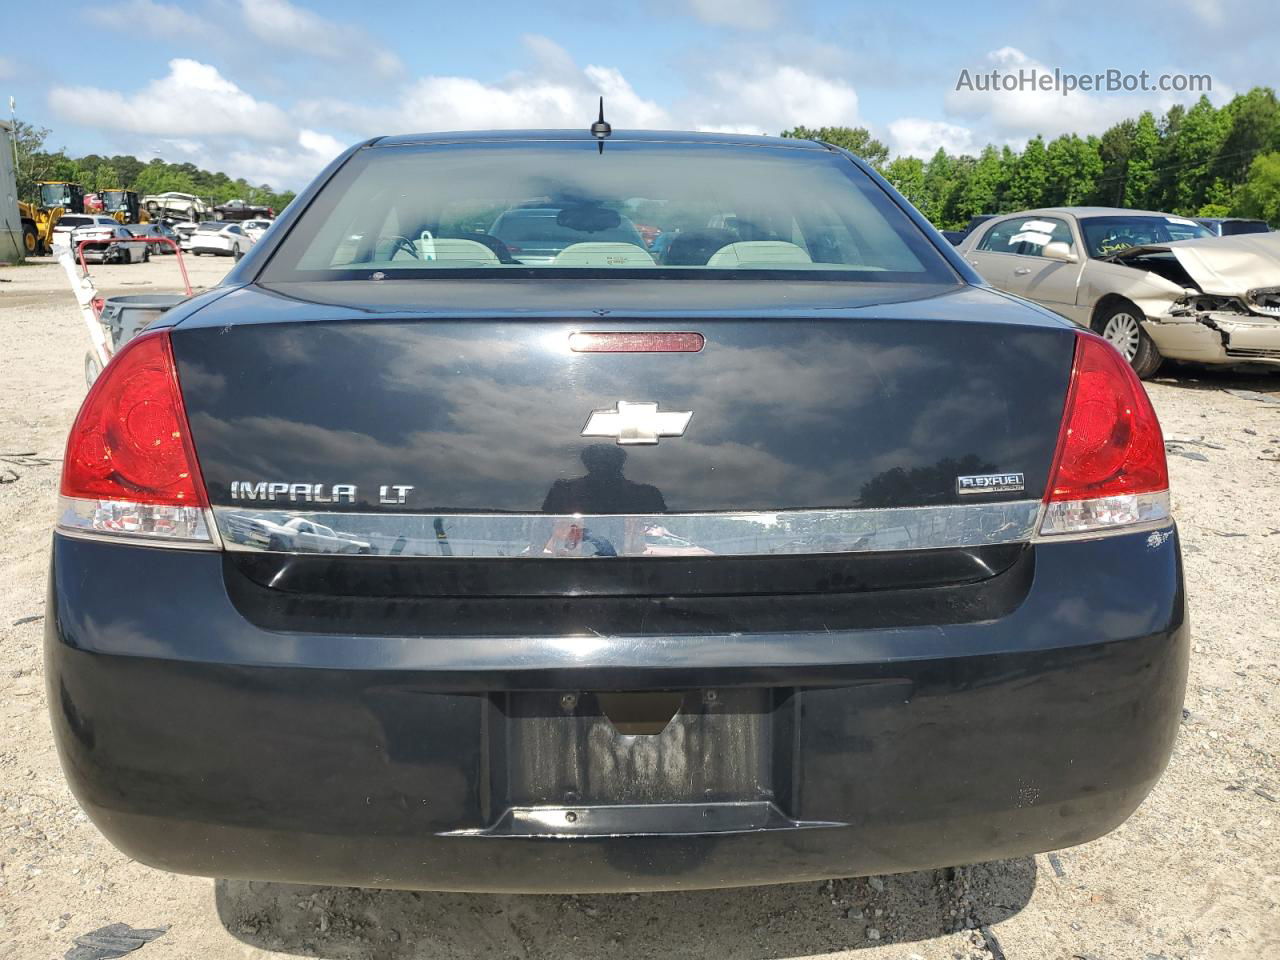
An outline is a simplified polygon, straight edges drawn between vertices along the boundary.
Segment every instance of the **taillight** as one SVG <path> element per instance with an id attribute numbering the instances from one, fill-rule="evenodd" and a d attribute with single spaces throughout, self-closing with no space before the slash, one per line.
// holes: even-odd
<path id="1" fill-rule="evenodd" d="M 209 505 L 191 441 L 168 333 L 163 331 L 140 335 L 124 347 L 97 377 L 77 416 L 68 439 L 61 481 L 59 528 L 65 532 L 102 534 L 201 547 L 214 546 L 205 509 Z"/>
<path id="2" fill-rule="evenodd" d="M 1109 343 L 1091 333 L 1077 335 L 1076 351 L 1058 445 L 1046 494 L 1046 509 L 1039 533 L 1045 536 L 1094 532 L 1164 520 L 1169 517 L 1168 474 L 1162 433 L 1152 403 L 1131 367 Z"/>

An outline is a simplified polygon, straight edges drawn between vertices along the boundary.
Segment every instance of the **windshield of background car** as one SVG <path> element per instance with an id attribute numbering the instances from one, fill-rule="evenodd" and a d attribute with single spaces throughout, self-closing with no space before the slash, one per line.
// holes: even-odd
<path id="1" fill-rule="evenodd" d="M 623 276 L 650 279 L 733 276 L 955 283 L 959 278 L 925 236 L 879 186 L 845 156 L 824 150 L 789 147 L 613 141 L 600 154 L 594 141 L 500 141 L 474 145 L 396 145 L 366 148 L 355 153 L 291 227 L 263 273 L 263 281 L 502 276 Z"/>
<path id="2" fill-rule="evenodd" d="M 1092 217 L 1081 220 L 1081 228 L 1090 257 L 1104 257 L 1134 246 L 1166 243 L 1189 239 L 1211 238 L 1215 235 L 1202 225 L 1188 219 L 1170 216 L 1112 216 L 1108 217 Z"/>

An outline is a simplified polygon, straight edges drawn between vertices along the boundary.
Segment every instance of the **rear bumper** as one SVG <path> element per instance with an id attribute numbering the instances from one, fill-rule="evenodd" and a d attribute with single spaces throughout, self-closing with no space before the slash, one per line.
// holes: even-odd
<path id="1" fill-rule="evenodd" d="M 53 725 L 66 776 L 85 810 L 114 845 L 147 864 L 194 874 L 364 886 L 487 891 L 594 891 L 714 887 L 912 870 L 1032 853 L 1090 840 L 1121 823 L 1146 796 L 1167 761 L 1177 729 L 1186 675 L 1188 635 L 1177 537 L 1145 533 L 1036 547 L 1034 576 L 1021 604 L 995 621 L 829 633 L 632 636 L 506 637 L 337 636 L 266 631 L 244 619 L 226 593 L 219 556 L 55 538 L 45 647 Z M 681 710 L 659 736 L 620 738 L 600 715 L 594 690 L 684 690 Z"/>

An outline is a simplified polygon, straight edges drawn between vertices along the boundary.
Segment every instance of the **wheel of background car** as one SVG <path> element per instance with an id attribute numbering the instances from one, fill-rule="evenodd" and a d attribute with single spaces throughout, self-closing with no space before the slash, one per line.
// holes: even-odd
<path id="1" fill-rule="evenodd" d="M 242 250 L 238 243 L 233 246 L 233 256 L 234 260 L 238 261 L 242 258 L 243 254 Z"/>
<path id="2" fill-rule="evenodd" d="M 101 365 L 96 355 L 91 352 L 86 352 L 84 362 L 85 377 L 87 386 L 91 387 L 101 371 Z"/>
<path id="3" fill-rule="evenodd" d="M 287 548 L 285 541 L 278 535 L 270 535 L 268 543 L 268 550 L 278 552 L 284 552 Z"/>
<path id="4" fill-rule="evenodd" d="M 1154 343 L 1143 328 L 1141 322 L 1142 313 L 1132 304 L 1121 302 L 1106 309 L 1094 322 L 1094 330 L 1115 347 L 1129 362 L 1139 377 L 1145 379 L 1153 375 L 1160 366 L 1163 359 Z"/>
<path id="5" fill-rule="evenodd" d="M 143 263 L 148 263 L 151 255 L 149 247 L 144 247 L 141 259 Z"/>

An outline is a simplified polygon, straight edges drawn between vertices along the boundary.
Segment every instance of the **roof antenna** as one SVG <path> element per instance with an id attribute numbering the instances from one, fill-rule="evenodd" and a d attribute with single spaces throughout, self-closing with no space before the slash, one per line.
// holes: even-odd
<path id="1" fill-rule="evenodd" d="M 612 130 L 611 125 L 604 120 L 603 101 L 603 96 L 599 97 L 599 115 L 597 120 L 591 125 L 590 130 L 591 135 L 597 139 L 598 145 L 598 152 L 602 155 L 604 147 L 604 139 L 610 137 Z"/>

